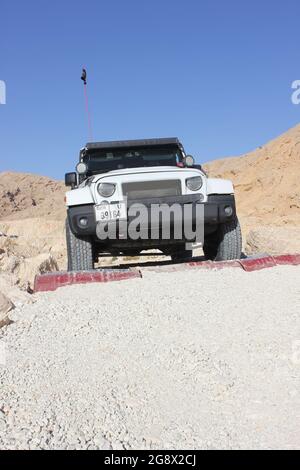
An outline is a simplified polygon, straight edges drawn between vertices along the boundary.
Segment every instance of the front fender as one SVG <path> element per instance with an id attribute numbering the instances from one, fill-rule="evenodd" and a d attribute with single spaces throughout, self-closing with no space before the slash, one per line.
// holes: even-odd
<path id="1" fill-rule="evenodd" d="M 207 195 L 214 194 L 234 194 L 234 188 L 232 183 L 230 180 L 215 178 L 207 178 Z"/>
<path id="2" fill-rule="evenodd" d="M 71 207 L 71 206 L 75 206 L 89 204 L 94 204 L 94 200 L 91 193 L 90 188 L 89 186 L 86 186 L 82 188 L 79 188 L 66 192 L 66 206 Z"/>

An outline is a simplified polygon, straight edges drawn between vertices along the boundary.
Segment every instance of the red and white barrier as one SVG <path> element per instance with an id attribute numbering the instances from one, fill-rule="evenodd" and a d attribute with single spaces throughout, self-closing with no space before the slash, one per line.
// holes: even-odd
<path id="1" fill-rule="evenodd" d="M 142 274 L 139 270 L 121 269 L 120 270 L 114 269 L 101 269 L 103 270 L 70 272 L 56 272 L 37 275 L 34 282 L 34 292 L 49 291 L 53 291 L 60 287 L 61 287 L 73 284 L 82 284 L 98 282 L 106 282 L 117 281 L 135 278 L 141 278 Z"/>
<path id="2" fill-rule="evenodd" d="M 287 254 L 275 256 L 267 255 L 256 256 L 238 260 L 226 261 L 192 261 L 184 263 L 174 264 L 167 264 L 152 266 L 141 266 L 142 270 L 150 270 L 156 272 L 164 272 L 183 271 L 189 269 L 205 269 L 216 270 L 227 268 L 241 268 L 245 271 L 250 272 L 267 268 L 273 267 L 277 265 L 300 265 L 300 254 Z M 75 284 L 82 284 L 96 282 L 106 282 L 117 281 L 135 278 L 142 278 L 142 272 L 137 269 L 101 269 L 101 270 L 73 272 L 58 272 L 42 274 L 35 277 L 34 288 L 34 292 L 49 291 L 53 291 L 60 287 Z"/>
<path id="3" fill-rule="evenodd" d="M 227 268 L 241 268 L 246 271 L 250 272 L 276 266 L 277 265 L 300 265 L 300 254 L 296 254 L 290 255 L 291 254 L 273 256 L 265 254 L 260 256 L 250 257 L 238 260 L 222 261 L 196 261 L 198 260 L 172 265 L 165 265 L 150 267 L 146 267 L 145 269 L 157 272 L 165 271 L 166 272 L 170 272 L 190 269 L 191 268 L 204 269 L 217 270 Z"/>

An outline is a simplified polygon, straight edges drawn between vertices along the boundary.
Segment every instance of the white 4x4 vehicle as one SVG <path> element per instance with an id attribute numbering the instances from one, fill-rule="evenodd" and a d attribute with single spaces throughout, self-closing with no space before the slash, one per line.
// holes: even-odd
<path id="1" fill-rule="evenodd" d="M 66 195 L 67 214 L 66 231 L 68 258 L 68 270 L 92 270 L 100 254 L 108 253 L 115 256 L 138 256 L 141 251 L 149 249 L 158 249 L 175 260 L 189 259 L 192 255 L 193 239 L 186 239 L 185 232 L 178 238 L 171 230 L 167 238 L 162 235 L 161 219 L 155 219 L 158 224 L 156 235 L 152 237 L 151 224 L 154 216 L 139 219 L 139 229 L 140 237 L 129 236 L 129 227 L 132 220 L 131 208 L 137 205 L 149 212 L 153 207 L 182 208 L 187 207 L 191 210 L 189 220 L 194 226 L 201 213 L 203 232 L 202 244 L 205 257 L 211 260 L 227 260 L 240 258 L 242 244 L 240 227 L 236 214 L 234 191 L 231 181 L 207 177 L 201 166 L 194 163 L 193 157 L 186 155 L 183 147 L 177 138 L 89 143 L 80 151 L 79 162 L 76 167 L 77 172 L 65 174 L 65 183 L 72 188 Z M 113 236 L 101 237 L 98 231 L 102 233 L 114 224 Z M 178 226 L 177 213 L 168 222 Z"/>

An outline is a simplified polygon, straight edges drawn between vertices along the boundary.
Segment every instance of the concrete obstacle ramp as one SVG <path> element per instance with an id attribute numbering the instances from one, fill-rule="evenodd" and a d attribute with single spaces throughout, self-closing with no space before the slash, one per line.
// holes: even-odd
<path id="1" fill-rule="evenodd" d="M 34 292 L 49 291 L 53 291 L 60 287 L 75 284 L 82 284 L 98 282 L 105 282 L 118 281 L 136 278 L 141 278 L 142 276 L 141 272 L 137 269 L 100 269 L 102 270 L 63 272 L 53 272 L 35 276 L 34 287 Z"/>
<path id="2" fill-rule="evenodd" d="M 276 266 L 277 265 L 300 265 L 300 254 L 290 254 L 274 256 L 266 254 L 259 254 L 257 255 L 238 260 L 222 261 L 192 261 L 180 263 L 179 264 L 155 266 L 142 268 L 143 269 L 149 270 L 157 272 L 170 272 L 191 269 L 204 269 L 217 270 L 227 268 L 239 268 L 249 272 L 263 269 Z"/>
<path id="3" fill-rule="evenodd" d="M 266 254 L 261 254 L 238 260 L 226 261 L 193 261 L 174 264 L 166 264 L 154 266 L 141 265 L 139 269 L 135 268 L 123 269 L 102 269 L 91 271 L 57 272 L 43 274 L 35 276 L 34 288 L 34 292 L 49 291 L 53 291 L 60 287 L 75 284 L 83 284 L 95 282 L 105 282 L 118 281 L 135 278 L 142 278 L 142 271 L 167 272 L 182 271 L 190 269 L 208 269 L 212 270 L 216 269 L 235 268 L 240 268 L 248 272 L 259 270 L 272 267 L 279 265 L 300 265 L 300 254 L 289 254 L 273 256 Z"/>

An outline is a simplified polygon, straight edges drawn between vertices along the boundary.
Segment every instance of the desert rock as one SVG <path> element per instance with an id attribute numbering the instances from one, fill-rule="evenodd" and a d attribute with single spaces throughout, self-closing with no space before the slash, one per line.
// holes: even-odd
<path id="1" fill-rule="evenodd" d="M 7 325 L 11 323 L 11 321 L 9 318 L 8 313 L 14 308 L 14 304 L 2 293 L 0 291 L 0 328 Z"/>
<path id="2" fill-rule="evenodd" d="M 266 227 L 262 226 L 250 231 L 247 238 L 246 249 L 247 254 L 266 253 L 273 255 L 277 255 L 287 253 L 293 254 L 298 252 L 300 247 L 300 227 L 276 227 L 272 226 Z"/>
<path id="3" fill-rule="evenodd" d="M 59 270 L 58 265 L 55 259 L 52 255 L 42 254 L 31 258 L 26 258 L 21 260 L 16 270 L 17 275 L 19 280 L 20 286 L 27 289 L 28 287 L 31 288 L 33 287 L 34 279 L 37 274 L 42 274 L 48 272 L 57 271 Z"/>

